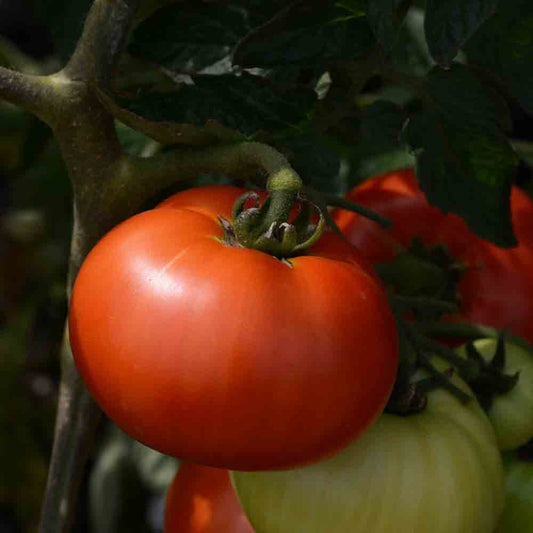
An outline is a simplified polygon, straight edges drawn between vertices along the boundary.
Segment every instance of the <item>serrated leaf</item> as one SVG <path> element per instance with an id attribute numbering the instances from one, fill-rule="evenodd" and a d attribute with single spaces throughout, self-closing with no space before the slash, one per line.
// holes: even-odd
<path id="1" fill-rule="evenodd" d="M 329 5 L 317 7 L 316 4 L 299 2 L 290 6 L 267 23 L 250 34 L 240 42 L 233 54 L 233 63 L 245 67 L 261 67 L 266 68 L 283 65 L 313 66 L 321 62 L 344 59 L 354 59 L 370 51 L 375 45 L 375 40 L 366 18 L 341 5 Z"/>
<path id="2" fill-rule="evenodd" d="M 496 14 L 476 33 L 467 46 L 467 54 L 470 62 L 489 70 L 491 75 L 497 76 L 505 85 L 513 96 L 517 98 L 525 110 L 533 114 L 533 59 L 533 3 L 529 0 L 514 0 L 501 3 Z"/>
<path id="3" fill-rule="evenodd" d="M 336 129 L 331 129 L 327 132 L 339 143 L 343 152 L 353 160 L 380 154 L 380 153 L 400 148 L 400 135 L 406 116 L 401 108 L 392 102 L 384 100 L 379 100 L 359 110 L 357 117 L 344 119 Z"/>
<path id="4" fill-rule="evenodd" d="M 435 68 L 427 77 L 427 108 L 410 119 L 404 131 L 404 139 L 416 156 L 417 177 L 430 202 L 446 212 L 452 212 L 464 218 L 470 228 L 478 235 L 504 247 L 513 246 L 516 242 L 512 229 L 509 199 L 512 179 L 518 161 L 503 132 L 504 127 L 508 124 L 508 117 L 504 114 L 505 103 L 465 67 L 455 63 L 448 72 Z"/>
<path id="5" fill-rule="evenodd" d="M 216 131 L 211 131 L 213 125 L 207 124 L 203 127 L 175 122 L 158 118 L 158 114 L 165 105 L 169 95 L 165 94 L 150 93 L 144 97 L 131 98 L 109 94 L 98 89 L 98 98 L 113 116 L 127 126 L 153 139 L 162 144 L 171 145 L 203 146 L 215 143 L 221 139 L 217 136 Z M 224 132 L 227 136 L 237 134 L 234 132 Z"/>
<path id="6" fill-rule="evenodd" d="M 398 35 L 399 25 L 397 10 L 403 0 L 367 0 L 367 15 L 369 23 L 379 43 L 387 50 L 392 50 Z"/>
<path id="7" fill-rule="evenodd" d="M 288 138 L 277 144 L 278 148 L 284 153 L 288 154 L 292 165 L 302 178 L 305 184 L 316 188 L 322 191 L 336 193 L 342 191 L 340 172 L 341 160 L 341 156 L 325 143 L 325 140 L 314 134 L 304 134 L 300 136 Z"/>
<path id="8" fill-rule="evenodd" d="M 140 131 L 164 144 L 178 144 L 201 145 L 222 140 L 236 140 L 242 135 L 251 135 L 261 130 L 280 130 L 289 128 L 303 120 L 312 108 L 317 96 L 312 89 L 279 87 L 262 78 L 245 73 L 241 76 L 228 75 L 195 77 L 193 85 L 180 84 L 175 92 L 159 93 L 144 93 L 131 98 L 103 94 L 102 99 L 115 116 L 129 126 Z"/>
<path id="9" fill-rule="evenodd" d="M 349 155 L 351 162 L 351 170 L 346 182 L 348 188 L 358 183 L 361 179 L 403 166 L 409 166 L 412 158 L 407 151 L 401 149 L 400 135 L 407 116 L 402 108 L 389 101 L 379 100 L 362 109 L 359 120 L 356 141 L 350 149 Z"/>
<path id="10" fill-rule="evenodd" d="M 264 24 L 279 12 L 285 8 L 287 4 L 286 0 L 233 0 L 233 4 L 246 10 L 250 28 L 253 28 Z"/>
<path id="11" fill-rule="evenodd" d="M 250 29 L 247 23 L 246 11 L 244 9 L 223 3 L 200 3 L 196 1 L 189 1 L 170 5 L 158 11 L 138 27 L 133 34 L 129 49 L 132 55 L 161 65 L 169 69 L 177 71 L 196 72 L 212 64 L 228 55 L 231 49 Z"/>
<path id="12" fill-rule="evenodd" d="M 457 54 L 459 50 L 476 31 L 496 10 L 499 0 L 427 0 L 425 22 L 425 32 L 430 52 L 437 63 L 448 66 Z"/>
<path id="13" fill-rule="evenodd" d="M 369 106 L 363 109 L 361 114 L 360 137 L 361 144 L 365 144 L 369 151 L 380 152 L 400 147 L 400 134 L 406 118 L 404 111 L 398 106 L 389 101 L 383 100 L 378 100 Z"/>

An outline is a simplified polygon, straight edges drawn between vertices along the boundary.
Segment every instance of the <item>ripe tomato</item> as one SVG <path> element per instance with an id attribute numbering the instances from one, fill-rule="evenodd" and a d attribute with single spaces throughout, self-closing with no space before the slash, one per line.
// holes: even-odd
<path id="1" fill-rule="evenodd" d="M 310 462 L 340 449 L 373 422 L 385 405 L 394 381 L 397 363 L 397 338 L 395 324 L 382 286 L 360 265 L 357 251 L 334 233 L 327 233 L 303 255 L 282 261 L 260 251 L 226 245 L 218 214 L 230 219 L 233 202 L 244 191 L 234 187 L 210 187 L 186 191 L 171 198 L 155 209 L 139 214 L 116 227 L 93 249 L 82 266 L 73 291 L 69 316 L 69 329 L 74 358 L 84 380 L 102 409 L 124 430 L 138 440 L 166 454 L 217 467 L 237 469 L 283 468 Z"/>
<path id="2" fill-rule="evenodd" d="M 165 516 L 165 533 L 255 533 L 245 515 L 230 481 L 229 472 L 225 470 L 202 466 L 191 463 L 181 463 L 167 494 Z"/>
<path id="3" fill-rule="evenodd" d="M 474 400 L 465 406 L 447 391 L 439 389 L 429 393 L 427 407 L 423 412 L 406 417 L 384 413 L 363 436 L 333 457 L 306 467 L 282 472 L 233 472 L 232 477 L 242 506 L 255 529 L 264 533 L 336 533 L 359 532 L 386 533 L 493 533 L 503 506 L 503 477 L 501 459 L 492 428 L 480 406 Z M 470 394 L 468 387 L 459 378 L 453 377 L 454 384 Z"/>
<path id="4" fill-rule="evenodd" d="M 518 346 L 510 343 L 505 343 L 505 365 L 503 369 L 503 374 L 510 375 L 519 374 L 518 383 L 507 393 L 495 396 L 487 414 L 495 430 L 500 450 L 513 450 L 525 444 L 533 438 L 533 354 Z M 474 345 L 478 352 L 486 361 L 490 361 L 495 353 L 498 342 L 494 339 L 480 339 L 475 341 Z M 466 349 L 464 345 L 457 349 L 458 353 L 466 357 Z"/>
<path id="5" fill-rule="evenodd" d="M 505 486 L 505 504 L 503 513 L 501 520 L 495 533 L 531 533 L 533 522 L 533 461 L 520 458 L 517 454 L 504 454 Z"/>
<path id="6" fill-rule="evenodd" d="M 404 169 L 374 177 L 351 190 L 347 198 L 373 209 L 392 220 L 395 224 L 391 230 L 384 230 L 375 223 L 353 213 L 339 210 L 334 215 L 335 220 L 348 239 L 374 264 L 389 262 L 416 237 L 429 246 L 444 243 L 455 258 L 464 267 L 458 287 L 461 304 L 461 315 L 466 320 L 499 328 L 509 328 L 514 334 L 522 336 L 533 344 L 533 201 L 517 187 L 512 188 L 511 207 L 515 234 L 519 242 L 518 246 L 510 249 L 502 249 L 478 237 L 468 229 L 464 221 L 454 214 L 445 215 L 438 209 L 430 206 L 418 186 L 412 169 Z"/>

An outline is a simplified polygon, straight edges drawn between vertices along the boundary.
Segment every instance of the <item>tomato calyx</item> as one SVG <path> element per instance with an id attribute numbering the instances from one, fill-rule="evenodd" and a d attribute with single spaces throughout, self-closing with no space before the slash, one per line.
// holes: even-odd
<path id="1" fill-rule="evenodd" d="M 395 311 L 400 339 L 400 363 L 395 386 L 385 410 L 390 413 L 406 415 L 422 411 L 425 407 L 425 398 L 427 393 L 437 388 L 445 388 L 464 404 L 470 401 L 471 397 L 452 383 L 451 379 L 455 371 L 469 385 L 479 403 L 486 411 L 490 409 L 495 398 L 512 390 L 519 381 L 520 373 L 508 374 L 504 372 L 506 364 L 506 343 L 509 334 L 489 327 L 472 324 L 408 322 L 403 317 L 393 296 L 391 302 Z M 465 344 L 465 355 L 461 355 L 448 346 L 426 336 L 435 332 L 446 333 L 447 328 L 457 336 L 457 331 L 466 332 L 475 340 L 484 337 L 497 338 L 497 343 L 494 355 L 488 360 L 482 356 L 472 341 Z M 451 366 L 444 371 L 439 371 L 432 362 L 433 356 L 445 361 Z M 414 382 L 413 377 L 419 369 L 424 369 L 430 377 Z M 524 342 L 519 343 L 530 352 L 531 348 Z"/>
<path id="2" fill-rule="evenodd" d="M 247 192 L 237 199 L 233 209 L 231 222 L 220 218 L 225 234 L 225 243 L 231 246 L 239 246 L 259 250 L 280 258 L 290 257 L 302 252 L 318 240 L 325 229 L 325 218 L 320 208 L 315 204 L 299 196 L 302 184 L 300 179 L 291 169 L 283 169 L 269 178 L 267 185 L 268 196 L 261 205 L 257 192 Z M 319 216 L 316 224 L 311 224 L 313 208 Z M 293 220 L 289 219 L 296 205 L 300 209 L 298 214 Z"/>
<path id="3" fill-rule="evenodd" d="M 464 267 L 454 259 L 445 244 L 438 244 L 434 246 L 428 246 L 415 237 L 407 250 L 400 252 L 390 263 L 382 263 L 375 266 L 377 273 L 399 304 L 407 305 L 413 317 L 426 320 L 436 320 L 444 314 L 456 312 L 460 303 L 458 296 L 457 287 Z"/>
<path id="4" fill-rule="evenodd" d="M 421 334 L 415 324 L 405 321 L 397 311 L 397 306 L 392 302 L 396 317 L 400 342 L 400 357 L 397 378 L 391 395 L 385 411 L 392 414 L 406 416 L 423 411 L 427 403 L 427 394 L 433 390 L 440 388 L 447 390 L 461 402 L 465 404 L 472 400 L 471 396 L 455 385 L 451 378 L 459 365 L 465 374 L 475 372 L 474 363 L 460 357 L 450 348 Z M 439 370 L 433 362 L 435 356 L 449 363 L 449 367 L 443 371 Z M 416 380 L 415 376 L 422 368 L 428 377 Z"/>
<path id="5" fill-rule="evenodd" d="M 477 375 L 467 380 L 482 407 L 487 411 L 491 406 L 496 395 L 504 394 L 512 390 L 518 382 L 519 378 L 519 372 L 510 375 L 503 372 L 506 360 L 506 354 L 505 335 L 501 334 L 498 338 L 496 350 L 490 361 L 486 361 L 476 347 L 473 342 L 469 342 L 465 345 L 466 357 L 478 365 Z"/>

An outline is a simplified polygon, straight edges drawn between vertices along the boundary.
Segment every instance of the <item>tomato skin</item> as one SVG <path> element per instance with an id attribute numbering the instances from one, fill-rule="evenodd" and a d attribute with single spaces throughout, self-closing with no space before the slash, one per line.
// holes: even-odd
<path id="1" fill-rule="evenodd" d="M 191 463 L 181 463 L 167 493 L 165 515 L 165 533 L 255 533 L 245 515 L 230 481 L 229 472 L 225 470 L 202 466 Z"/>
<path id="2" fill-rule="evenodd" d="M 525 444 L 533 438 L 533 354 L 517 345 L 506 343 L 505 347 L 506 361 L 502 372 L 507 375 L 513 375 L 518 372 L 519 376 L 518 382 L 513 389 L 506 393 L 495 397 L 487 414 L 495 430 L 500 450 L 513 450 Z M 487 362 L 491 360 L 496 351 L 497 343 L 496 339 L 479 339 L 473 343 L 478 352 Z M 466 349 L 464 344 L 455 351 L 466 358 Z"/>
<path id="3" fill-rule="evenodd" d="M 504 454 L 504 460 L 505 482 L 505 504 L 503 513 L 499 524 L 494 533 L 531 533 L 533 521 L 533 461 L 524 460 L 519 458 L 516 454 Z"/>
<path id="4" fill-rule="evenodd" d="M 463 273 L 458 288 L 461 304 L 461 316 L 466 320 L 499 328 L 506 328 L 533 343 L 533 238 L 533 201 L 517 187 L 513 187 L 511 197 L 511 207 L 514 230 L 520 245 L 509 249 L 502 249 L 476 236 L 458 216 L 452 214 L 444 215 L 440 210 L 429 205 L 418 185 L 412 169 L 403 169 L 371 178 L 349 192 L 348 198 L 374 210 L 392 220 L 395 224 L 391 230 L 383 230 L 375 223 L 350 212 L 339 210 L 334 214 L 335 221 L 351 243 L 355 245 L 372 264 L 390 262 L 416 236 L 428 245 L 445 243 L 452 254 L 466 269 Z"/>
<path id="5" fill-rule="evenodd" d="M 306 467 L 282 472 L 232 472 L 232 478 L 240 500 L 251 523 L 260 533 L 290 533 L 298 531 L 309 533 L 396 533 L 402 531 L 413 533 L 493 533 L 503 506 L 503 480 L 501 458 L 491 426 L 479 405 L 474 401 L 464 406 L 448 392 L 441 389 L 429 393 L 427 410 L 407 418 L 384 413 L 363 436 L 333 457 Z M 468 391 L 464 383 L 454 376 L 455 384 Z"/>
<path id="6" fill-rule="evenodd" d="M 141 442 L 164 453 L 211 466 L 244 470 L 282 468 L 310 462 L 340 449 L 369 426 L 381 412 L 393 386 L 397 363 L 397 337 L 394 321 L 382 286 L 358 263 L 359 254 L 339 236 L 327 232 L 305 255 L 289 259 L 292 267 L 265 253 L 222 244 L 223 231 L 216 216 L 230 218 L 233 202 L 244 191 L 233 187 L 198 189 L 200 207 L 192 190 L 181 205 L 179 194 L 153 210 L 139 214 L 116 227 L 93 249 L 83 264 L 74 287 L 69 315 L 69 331 L 75 361 L 84 380 L 99 405 L 122 429 Z"/>

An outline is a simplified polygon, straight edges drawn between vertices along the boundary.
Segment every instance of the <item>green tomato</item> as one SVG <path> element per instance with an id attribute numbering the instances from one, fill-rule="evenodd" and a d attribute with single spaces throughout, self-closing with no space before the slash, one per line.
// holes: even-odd
<path id="1" fill-rule="evenodd" d="M 439 389 L 429 393 L 427 408 L 421 413 L 404 417 L 384 413 L 365 434 L 337 455 L 306 467 L 282 472 L 232 472 L 232 479 L 246 513 L 258 533 L 479 533 L 492 533 L 498 522 L 503 506 L 503 473 L 500 453 L 497 446 L 493 429 L 479 404 L 474 400 L 465 405 L 445 390 Z M 465 383 L 454 376 L 453 382 L 471 395 Z"/>
<path id="2" fill-rule="evenodd" d="M 519 371 L 519 378 L 515 387 L 508 392 L 495 397 L 487 413 L 496 433 L 499 449 L 504 450 L 513 450 L 527 443 L 533 436 L 533 355 L 522 347 L 506 342 L 505 347 L 506 360 L 503 372 L 508 375 L 512 375 Z M 474 342 L 475 348 L 486 361 L 490 361 L 496 352 L 497 340 L 493 339 L 480 339 Z M 459 354 L 466 356 L 466 350 L 464 345 L 456 349 Z"/>
<path id="3" fill-rule="evenodd" d="M 533 462 L 520 459 L 516 454 L 507 454 L 504 457 L 505 481 L 505 505 L 502 517 L 499 525 L 495 533 L 530 533 L 533 529 Z"/>

